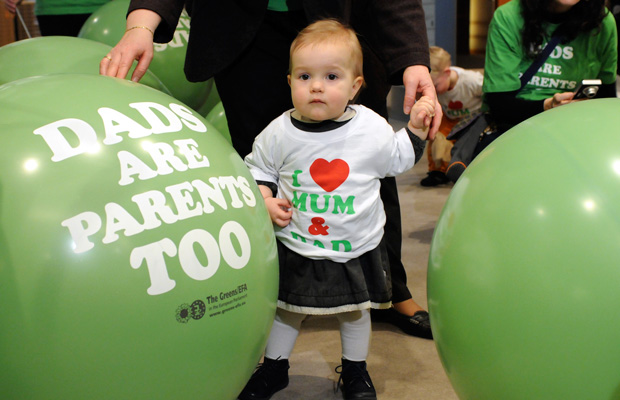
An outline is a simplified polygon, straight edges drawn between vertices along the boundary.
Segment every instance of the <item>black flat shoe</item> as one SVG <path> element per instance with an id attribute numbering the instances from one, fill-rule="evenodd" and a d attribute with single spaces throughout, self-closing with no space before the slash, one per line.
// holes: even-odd
<path id="1" fill-rule="evenodd" d="M 427 311 L 419 310 L 412 316 L 408 316 L 400 313 L 392 308 L 390 311 L 390 322 L 408 334 L 414 336 L 427 339 L 433 339 L 431 328 L 429 315 Z"/>
<path id="2" fill-rule="evenodd" d="M 396 326 L 407 334 L 426 339 L 433 339 L 431 328 L 429 315 L 427 311 L 419 310 L 412 316 L 408 316 L 400 313 L 393 308 L 386 310 L 371 310 L 372 321 L 389 323 Z"/>

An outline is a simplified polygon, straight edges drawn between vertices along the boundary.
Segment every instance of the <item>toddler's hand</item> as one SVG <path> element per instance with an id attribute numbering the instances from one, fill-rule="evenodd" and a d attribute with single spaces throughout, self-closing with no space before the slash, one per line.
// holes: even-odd
<path id="1" fill-rule="evenodd" d="M 412 109 L 410 115 L 410 120 L 408 123 L 408 128 L 419 137 L 424 140 L 428 137 L 428 129 L 435 114 L 435 103 L 429 96 L 424 96 L 417 100 Z"/>
<path id="2" fill-rule="evenodd" d="M 288 225 L 292 217 L 292 205 L 289 200 L 278 198 L 270 197 L 264 199 L 270 216 L 273 223 L 280 227 L 284 227 Z"/>

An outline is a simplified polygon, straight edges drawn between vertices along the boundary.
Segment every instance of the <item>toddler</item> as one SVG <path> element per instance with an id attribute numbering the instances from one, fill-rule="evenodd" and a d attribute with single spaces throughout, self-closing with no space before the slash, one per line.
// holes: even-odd
<path id="1" fill-rule="evenodd" d="M 245 161 L 257 182 L 275 227 L 280 265 L 280 281 L 277 312 L 267 344 L 264 359 L 239 396 L 240 400 L 267 399 L 288 385 L 289 360 L 303 320 L 308 315 L 335 315 L 339 320 L 342 346 L 342 391 L 345 399 L 376 399 L 376 393 L 366 367 L 371 331 L 370 308 L 389 308 L 391 301 L 391 284 L 386 247 L 382 241 L 385 216 L 379 193 L 380 178 L 397 175 L 411 168 L 423 150 L 429 124 L 434 113 L 434 102 L 424 96 L 414 105 L 407 128 L 395 133 L 386 120 L 364 106 L 349 104 L 356 96 L 363 84 L 361 47 L 354 31 L 334 20 L 322 20 L 305 27 L 291 45 L 289 82 L 294 107 L 270 123 L 256 139 Z"/>
<path id="2" fill-rule="evenodd" d="M 438 101 L 442 107 L 444 116 L 438 133 L 427 150 L 429 165 L 429 173 L 421 182 L 421 186 L 435 186 L 450 182 L 446 175 L 446 171 L 450 162 L 450 152 L 453 143 L 445 140 L 458 122 L 465 122 L 464 120 L 476 117 L 481 112 L 482 102 L 482 92 L 483 76 L 479 71 L 464 69 L 456 66 L 452 66 L 450 54 L 441 47 L 431 46 L 430 51 L 431 75 L 438 97 Z"/>

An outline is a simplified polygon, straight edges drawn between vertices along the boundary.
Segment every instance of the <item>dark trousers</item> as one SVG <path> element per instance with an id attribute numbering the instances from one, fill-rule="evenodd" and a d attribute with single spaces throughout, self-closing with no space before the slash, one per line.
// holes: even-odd
<path id="1" fill-rule="evenodd" d="M 215 83 L 224 107 L 234 148 L 243 157 L 251 152 L 254 139 L 272 120 L 287 110 L 293 107 L 287 77 L 289 66 L 289 49 L 291 43 L 299 31 L 308 24 L 303 12 L 291 12 L 285 13 L 267 12 L 265 20 L 255 39 L 234 63 L 215 76 Z M 392 302 L 399 302 L 412 298 L 406 283 L 406 273 L 401 260 L 402 231 L 401 227 L 400 208 L 395 178 L 386 178 L 381 181 L 381 196 L 386 213 L 385 240 L 388 246 L 388 253 L 392 282 Z M 382 66 L 369 50 L 365 48 L 364 57 L 364 74 L 368 85 L 360 95 L 357 102 L 367 106 L 387 118 L 386 98 L 390 88 Z"/>

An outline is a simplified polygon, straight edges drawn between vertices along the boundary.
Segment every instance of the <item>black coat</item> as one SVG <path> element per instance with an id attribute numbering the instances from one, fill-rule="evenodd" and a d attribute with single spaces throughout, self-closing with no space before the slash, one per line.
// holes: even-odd
<path id="1" fill-rule="evenodd" d="M 252 40 L 262 21 L 268 4 L 267 0 L 156 0 L 131 0 L 129 12 L 135 9 L 148 9 L 156 12 L 162 17 L 162 21 L 155 33 L 155 42 L 166 43 L 172 39 L 179 18 L 185 4 L 191 19 L 190 38 L 187 50 L 185 69 L 186 77 L 191 81 L 203 81 L 209 79 L 234 61 L 237 57 Z M 302 0 L 304 11 L 309 22 L 322 18 L 331 17 L 347 21 L 361 36 L 362 45 L 372 52 L 383 66 L 388 84 L 402 84 L 402 70 L 411 65 L 430 65 L 428 53 L 428 43 L 423 8 L 420 0 Z M 365 63 L 372 62 L 367 56 L 365 50 Z M 350 15 L 345 11 L 347 7 L 351 8 Z"/>

